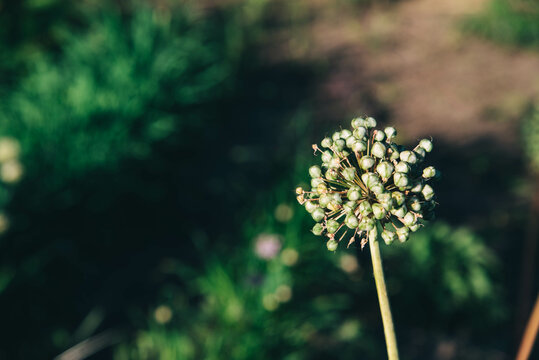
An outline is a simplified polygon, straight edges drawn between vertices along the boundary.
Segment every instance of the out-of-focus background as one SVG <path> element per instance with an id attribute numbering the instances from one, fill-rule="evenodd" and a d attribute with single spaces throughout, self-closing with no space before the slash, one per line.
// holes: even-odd
<path id="1" fill-rule="evenodd" d="M 368 252 L 350 248 L 329 254 L 322 239 L 311 234 L 312 219 L 295 201 L 294 187 L 308 182 L 307 168 L 316 161 L 310 146 L 359 115 L 373 115 L 382 126 L 395 125 L 402 143 L 411 144 L 423 137 L 432 137 L 436 147 L 427 160 L 444 174 L 436 188 L 439 205 L 437 219 L 405 243 L 382 249 L 402 359 L 513 359 L 538 289 L 537 252 L 539 208 L 539 5 L 536 0 L 248 0 L 136 1 L 0 0 L 0 359 L 289 359 L 384 359 L 384 339 Z"/>

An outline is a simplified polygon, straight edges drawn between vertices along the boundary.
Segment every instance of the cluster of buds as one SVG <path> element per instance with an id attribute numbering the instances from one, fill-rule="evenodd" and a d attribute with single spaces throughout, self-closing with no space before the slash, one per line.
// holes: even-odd
<path id="1" fill-rule="evenodd" d="M 315 235 L 324 235 L 328 237 L 327 248 L 331 251 L 336 251 L 339 242 L 349 233 L 348 246 L 359 238 L 362 247 L 368 242 L 368 233 L 376 227 L 386 244 L 391 244 L 396 238 L 401 242 L 407 241 L 410 233 L 418 230 L 424 220 L 431 220 L 434 216 L 433 210 L 436 204 L 434 190 L 428 183 L 439 176 L 439 172 L 432 166 L 422 167 L 425 156 L 433 147 L 431 140 L 422 139 L 413 150 L 408 150 L 392 141 L 396 135 L 396 130 L 392 127 L 388 127 L 383 130 L 376 130 L 376 120 L 372 117 L 352 119 L 352 131 L 347 129 L 335 132 L 331 137 L 323 138 L 321 146 L 313 145 L 314 152 L 321 154 L 322 166 L 314 165 L 308 170 L 311 177 L 311 190 L 307 191 L 300 187 L 296 189 L 297 199 L 311 215 L 316 222 L 312 230 Z"/>

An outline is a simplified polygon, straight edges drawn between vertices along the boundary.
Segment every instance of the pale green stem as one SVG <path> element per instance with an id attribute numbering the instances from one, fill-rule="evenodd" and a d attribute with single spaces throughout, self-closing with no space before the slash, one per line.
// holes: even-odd
<path id="1" fill-rule="evenodd" d="M 377 291 L 384 330 L 387 350 L 389 360 L 397 360 L 399 359 L 395 332 L 393 322 L 385 281 L 378 239 L 378 232 L 375 226 L 375 228 L 369 232 L 370 251 L 372 260 L 373 269 Z"/>

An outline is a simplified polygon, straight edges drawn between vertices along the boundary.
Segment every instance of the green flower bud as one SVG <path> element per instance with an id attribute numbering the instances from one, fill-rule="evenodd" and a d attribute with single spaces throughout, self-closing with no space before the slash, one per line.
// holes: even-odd
<path id="1" fill-rule="evenodd" d="M 423 184 L 420 180 L 412 185 L 411 192 L 416 193 L 420 193 L 422 191 L 423 187 Z"/>
<path id="2" fill-rule="evenodd" d="M 318 207 L 311 213 L 312 218 L 317 222 L 321 222 L 325 217 L 325 213 L 324 210 Z"/>
<path id="3" fill-rule="evenodd" d="M 333 200 L 334 201 L 338 204 L 342 204 L 342 198 L 340 194 L 338 193 L 334 193 L 330 196 L 332 196 Z"/>
<path id="4" fill-rule="evenodd" d="M 370 188 L 375 185 L 380 184 L 381 181 L 380 180 L 378 176 L 374 173 L 367 172 L 369 173 L 363 173 L 361 176 L 362 182 L 369 188 Z"/>
<path id="5" fill-rule="evenodd" d="M 420 224 L 416 223 L 412 225 L 411 225 L 408 227 L 410 231 L 415 232 L 420 228 Z"/>
<path id="6" fill-rule="evenodd" d="M 305 208 L 308 213 L 312 213 L 318 206 L 311 201 L 306 201 L 305 204 Z"/>
<path id="7" fill-rule="evenodd" d="M 392 209 L 394 205 L 394 202 L 390 194 L 388 193 L 382 193 L 378 195 L 377 196 L 378 201 L 386 211 L 388 211 Z"/>
<path id="8" fill-rule="evenodd" d="M 321 145 L 326 148 L 330 148 L 332 146 L 333 142 L 331 138 L 327 137 L 322 140 Z"/>
<path id="9" fill-rule="evenodd" d="M 409 212 L 403 217 L 402 221 L 406 226 L 410 226 L 415 224 L 416 223 L 416 219 L 415 215 L 411 212 Z"/>
<path id="10" fill-rule="evenodd" d="M 337 180 L 338 176 L 338 172 L 334 169 L 328 169 L 325 174 L 326 179 L 329 180 L 333 180 L 333 181 Z"/>
<path id="11" fill-rule="evenodd" d="M 328 233 L 335 234 L 333 233 L 337 232 L 337 231 L 339 227 L 339 223 L 335 220 L 332 219 L 327 221 L 327 229 Z"/>
<path id="12" fill-rule="evenodd" d="M 358 227 L 359 223 L 359 221 L 357 217 L 353 214 L 348 214 L 345 219 L 345 225 L 351 229 L 354 229 Z"/>
<path id="13" fill-rule="evenodd" d="M 405 150 L 407 151 L 402 151 L 400 154 L 400 159 L 410 164 L 414 164 L 417 162 L 417 158 L 416 154 L 411 151 Z"/>
<path id="14" fill-rule="evenodd" d="M 298 202 L 298 203 L 303 204 L 304 200 L 305 202 L 304 194 L 301 194 L 296 197 L 296 198 Z"/>
<path id="15" fill-rule="evenodd" d="M 420 147 L 419 147 L 414 150 L 414 152 L 419 162 L 421 162 L 425 159 L 426 153 L 424 149 Z"/>
<path id="16" fill-rule="evenodd" d="M 324 180 L 321 178 L 313 178 L 311 181 L 311 185 L 314 189 L 315 188 L 319 185 L 322 184 L 324 184 Z"/>
<path id="17" fill-rule="evenodd" d="M 323 208 L 326 208 L 332 199 L 331 195 L 327 194 L 324 194 L 319 197 L 319 206 Z"/>
<path id="18" fill-rule="evenodd" d="M 374 135 L 374 140 L 380 142 L 384 141 L 386 137 L 386 135 L 383 131 L 379 130 L 375 130 Z"/>
<path id="19" fill-rule="evenodd" d="M 329 165 L 328 163 L 329 168 L 335 169 L 339 167 L 340 165 L 340 159 L 337 157 L 333 157 L 329 163 Z"/>
<path id="20" fill-rule="evenodd" d="M 341 136 L 340 132 L 336 131 L 338 132 L 335 132 L 332 136 L 332 140 L 335 141 L 336 141 L 340 139 L 340 134 Z"/>
<path id="21" fill-rule="evenodd" d="M 422 192 L 423 196 L 427 201 L 432 199 L 434 196 L 434 191 L 432 187 L 430 185 L 426 184 L 423 188 Z"/>
<path id="22" fill-rule="evenodd" d="M 397 234 L 398 240 L 402 243 L 406 242 L 408 240 L 409 236 L 409 232 L 408 228 L 404 227 L 397 229 Z"/>
<path id="23" fill-rule="evenodd" d="M 354 118 L 351 123 L 352 127 L 355 129 L 361 127 L 365 125 L 365 120 L 362 118 Z"/>
<path id="24" fill-rule="evenodd" d="M 295 191 L 297 195 L 303 194 L 304 192 L 303 188 L 301 187 L 297 187 Z"/>
<path id="25" fill-rule="evenodd" d="M 381 161 L 376 168 L 377 173 L 381 176 L 384 181 L 388 179 L 392 174 L 394 170 L 394 169 L 393 165 L 389 162 L 385 161 Z"/>
<path id="26" fill-rule="evenodd" d="M 400 152 L 396 144 L 391 143 L 390 145 L 389 143 L 390 150 L 389 148 L 390 155 L 390 159 L 391 161 L 395 161 L 400 159 Z"/>
<path id="27" fill-rule="evenodd" d="M 412 197 L 411 197 L 407 203 L 408 208 L 409 208 L 414 211 L 419 212 L 421 209 L 421 203 L 418 197 L 414 196 Z"/>
<path id="28" fill-rule="evenodd" d="M 340 134 L 341 139 L 344 139 L 345 140 L 351 136 L 352 136 L 352 132 L 350 130 L 346 129 L 345 129 L 341 131 L 341 136 Z"/>
<path id="29" fill-rule="evenodd" d="M 351 153 L 346 150 L 343 150 L 341 153 L 342 156 L 344 157 L 348 157 L 350 154 Z"/>
<path id="30" fill-rule="evenodd" d="M 396 234 L 386 229 L 382 232 L 381 236 L 382 238 L 386 244 L 386 245 L 390 245 L 395 239 L 396 238 Z"/>
<path id="31" fill-rule="evenodd" d="M 372 157 L 368 156 L 363 156 L 360 160 L 360 164 L 359 162 L 360 167 L 364 170 L 367 170 L 371 168 L 375 164 L 375 160 Z"/>
<path id="32" fill-rule="evenodd" d="M 385 191 L 385 189 L 383 185 L 379 184 L 374 184 L 376 185 L 371 186 L 370 190 L 377 196 Z"/>
<path id="33" fill-rule="evenodd" d="M 361 193 L 359 190 L 359 189 L 354 188 L 350 188 L 347 193 L 347 198 L 352 201 L 357 201 L 361 197 Z"/>
<path id="34" fill-rule="evenodd" d="M 372 213 L 372 208 L 371 204 L 367 201 L 363 201 L 359 204 L 359 208 L 360 214 L 364 216 L 364 217 L 367 216 L 371 213 Z"/>
<path id="35" fill-rule="evenodd" d="M 353 145 L 359 141 L 353 136 L 351 136 L 346 139 L 346 146 L 351 149 L 353 149 Z"/>
<path id="36" fill-rule="evenodd" d="M 322 225 L 320 223 L 316 223 L 313 227 L 312 230 L 313 234 L 318 235 L 318 236 L 321 235 L 324 229 Z"/>
<path id="37" fill-rule="evenodd" d="M 436 176 L 436 170 L 433 166 L 429 166 L 423 170 L 423 175 L 422 173 L 423 178 L 428 179 L 432 178 Z"/>
<path id="38" fill-rule="evenodd" d="M 391 195 L 394 201 L 396 206 L 400 206 L 404 204 L 405 200 L 405 198 L 404 194 L 398 191 L 394 191 Z"/>
<path id="39" fill-rule="evenodd" d="M 340 209 L 340 204 L 334 200 L 331 200 L 328 205 L 327 208 L 332 211 L 336 211 Z"/>
<path id="40" fill-rule="evenodd" d="M 427 152 L 431 152 L 433 147 L 433 145 L 431 141 L 427 139 L 423 139 L 419 142 L 419 146 L 425 150 Z"/>
<path id="41" fill-rule="evenodd" d="M 324 184 L 319 184 L 318 186 L 317 184 L 316 191 L 318 194 L 322 194 L 327 193 L 327 186 Z"/>
<path id="42" fill-rule="evenodd" d="M 328 163 L 332 160 L 333 156 L 332 152 L 331 152 L 327 150 L 323 152 L 321 158 L 324 163 Z"/>
<path id="43" fill-rule="evenodd" d="M 339 139 L 334 142 L 334 146 L 336 150 L 336 151 L 340 152 L 340 151 L 344 150 L 345 144 L 346 144 L 344 140 L 340 139 Z"/>
<path id="44" fill-rule="evenodd" d="M 365 137 L 367 133 L 367 129 L 364 127 L 357 127 L 353 132 L 353 136 L 359 140 L 361 140 Z"/>
<path id="45" fill-rule="evenodd" d="M 404 205 L 400 206 L 402 207 L 392 209 L 391 212 L 394 215 L 400 218 L 402 218 L 406 215 L 407 211 L 406 206 Z"/>
<path id="46" fill-rule="evenodd" d="M 386 153 L 386 148 L 383 144 L 379 142 L 375 142 L 372 148 L 371 152 L 375 157 L 380 158 L 384 158 Z"/>
<path id="47" fill-rule="evenodd" d="M 309 173 L 312 178 L 317 178 L 321 177 L 322 173 L 320 167 L 316 165 L 309 167 Z"/>
<path id="48" fill-rule="evenodd" d="M 375 222 L 374 220 L 370 218 L 364 217 L 359 225 L 359 229 L 361 230 L 368 231 L 372 230 L 375 226 Z"/>
<path id="49" fill-rule="evenodd" d="M 396 136 L 397 135 L 397 131 L 392 127 L 386 127 L 384 130 L 384 132 L 389 140 Z"/>
<path id="50" fill-rule="evenodd" d="M 353 182 L 356 176 L 356 169 L 351 167 L 350 168 L 346 168 L 341 171 L 342 176 L 348 181 L 351 182 Z"/>
<path id="51" fill-rule="evenodd" d="M 395 171 L 401 173 L 409 173 L 410 169 L 410 167 L 406 162 L 402 161 L 399 161 L 395 166 Z"/>
<path id="52" fill-rule="evenodd" d="M 380 204 L 376 203 L 372 205 L 373 214 L 375 218 L 379 220 L 383 219 L 386 215 L 387 213 L 383 206 Z"/>
<path id="53" fill-rule="evenodd" d="M 357 202 L 355 201 L 349 201 L 344 204 L 343 209 L 344 209 L 346 213 L 354 212 L 357 206 Z"/>
<path id="54" fill-rule="evenodd" d="M 395 185 L 399 188 L 403 188 L 407 186 L 409 182 L 408 177 L 404 174 L 398 172 L 396 173 L 395 173 L 393 177 Z"/>
<path id="55" fill-rule="evenodd" d="M 328 250 L 333 252 L 337 250 L 338 246 L 338 242 L 333 239 L 331 239 L 327 241 L 326 245 Z"/>
<path id="56" fill-rule="evenodd" d="M 361 141 L 357 141 L 352 145 L 351 149 L 355 152 L 362 152 L 366 150 L 367 148 L 367 146 L 365 142 Z"/>
<path id="57" fill-rule="evenodd" d="M 376 127 L 377 123 L 375 119 L 371 117 L 367 117 L 365 120 L 365 124 L 367 128 L 372 128 Z"/>

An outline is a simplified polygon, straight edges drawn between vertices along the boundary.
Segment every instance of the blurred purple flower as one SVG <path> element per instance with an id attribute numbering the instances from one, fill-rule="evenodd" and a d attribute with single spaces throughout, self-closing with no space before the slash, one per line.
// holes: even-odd
<path id="1" fill-rule="evenodd" d="M 264 233 L 257 236 L 255 240 L 255 252 L 258 257 L 262 259 L 269 260 L 275 258 L 278 254 L 281 248 L 281 242 L 278 235 L 274 234 L 264 234 Z"/>

